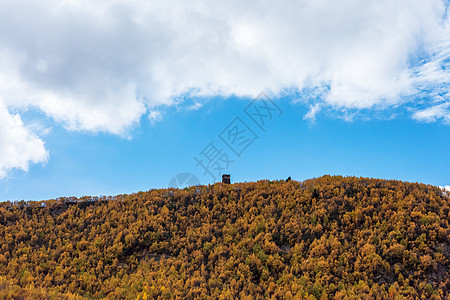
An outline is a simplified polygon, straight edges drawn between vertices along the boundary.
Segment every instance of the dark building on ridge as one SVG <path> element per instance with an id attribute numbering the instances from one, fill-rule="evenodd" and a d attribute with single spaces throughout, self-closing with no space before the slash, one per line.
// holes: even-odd
<path id="1" fill-rule="evenodd" d="M 229 184 L 231 183 L 230 174 L 223 174 L 222 177 L 222 183 Z"/>

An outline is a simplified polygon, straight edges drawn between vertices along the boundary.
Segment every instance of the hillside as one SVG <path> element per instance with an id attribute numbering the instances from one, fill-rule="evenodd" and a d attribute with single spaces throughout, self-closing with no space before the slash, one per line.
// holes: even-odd
<path id="1" fill-rule="evenodd" d="M 106 297 L 113 299 L 173 299 L 215 298 L 228 299 L 285 299 L 404 298 L 448 299 L 450 294 L 450 245 L 449 241 L 450 199 L 437 187 L 422 184 L 353 177 L 325 176 L 301 182 L 266 181 L 193 187 L 182 190 L 164 189 L 106 198 L 66 198 L 36 202 L 0 203 L 0 299 L 9 298 L 97 299 Z"/>

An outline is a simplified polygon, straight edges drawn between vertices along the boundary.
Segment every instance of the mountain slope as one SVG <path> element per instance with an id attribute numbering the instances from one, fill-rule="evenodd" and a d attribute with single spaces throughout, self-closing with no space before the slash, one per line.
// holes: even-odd
<path id="1" fill-rule="evenodd" d="M 220 183 L 207 186 L 192 187 L 184 190 L 164 189 L 106 198 L 67 198 L 38 202 L 0 203 L 0 299 L 11 292 L 45 294 L 61 298 L 187 298 L 262 298 L 287 299 L 298 297 L 316 299 L 370 298 L 419 297 L 441 299 L 448 298 L 450 289 L 450 245 L 449 241 L 450 199 L 441 189 L 429 185 L 353 177 L 326 176 L 301 182 L 264 181 L 226 185 Z"/>

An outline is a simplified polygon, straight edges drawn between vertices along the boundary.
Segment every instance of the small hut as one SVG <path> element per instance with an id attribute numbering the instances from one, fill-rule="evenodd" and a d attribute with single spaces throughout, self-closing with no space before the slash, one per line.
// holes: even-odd
<path id="1" fill-rule="evenodd" d="M 230 174 L 223 174 L 222 177 L 222 183 L 229 184 L 231 183 Z"/>

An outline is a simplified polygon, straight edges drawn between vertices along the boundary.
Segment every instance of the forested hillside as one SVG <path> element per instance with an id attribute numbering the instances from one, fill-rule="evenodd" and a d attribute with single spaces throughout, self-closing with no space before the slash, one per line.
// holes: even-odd
<path id="1" fill-rule="evenodd" d="M 67 198 L 38 202 L 0 203 L 0 298 L 34 299 L 96 299 L 100 298 L 123 299 L 196 299 L 264 299 L 293 299 L 398 298 L 448 299 L 450 294 L 450 246 L 449 241 L 450 199 L 437 187 L 422 184 L 353 177 L 325 176 L 301 182 L 264 181 L 226 185 L 221 183 L 178 190 L 164 189 L 106 198 Z"/>

